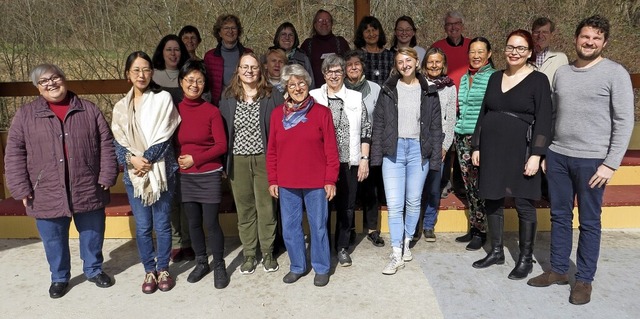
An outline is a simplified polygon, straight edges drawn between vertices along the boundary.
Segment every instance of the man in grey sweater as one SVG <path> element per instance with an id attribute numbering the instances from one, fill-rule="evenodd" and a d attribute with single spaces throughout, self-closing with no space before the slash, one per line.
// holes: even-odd
<path id="1" fill-rule="evenodd" d="M 550 257 L 551 269 L 528 281 L 530 286 L 545 287 L 554 284 L 569 284 L 568 274 L 572 247 L 572 226 L 574 198 L 577 194 L 580 230 L 577 252 L 575 285 L 571 290 L 569 301 L 574 304 L 584 304 L 589 303 L 600 250 L 602 201 L 605 187 L 619 166 L 627 148 L 634 124 L 634 98 L 630 75 L 621 65 L 601 56 L 602 51 L 608 43 L 609 23 L 606 18 L 596 15 L 580 22 L 575 32 L 576 60 L 571 64 L 562 66 L 556 71 L 553 88 L 555 130 L 554 136 L 542 165 L 548 176 L 551 211 L 551 238 Z"/>

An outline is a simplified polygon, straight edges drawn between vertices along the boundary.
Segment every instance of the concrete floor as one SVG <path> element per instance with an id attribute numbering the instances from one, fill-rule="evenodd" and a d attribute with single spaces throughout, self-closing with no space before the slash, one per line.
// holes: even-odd
<path id="1" fill-rule="evenodd" d="M 115 277 L 116 285 L 101 290 L 82 276 L 77 240 L 72 240 L 72 273 L 71 288 L 65 297 L 55 300 L 48 298 L 49 274 L 42 245 L 38 240 L 0 239 L 0 268 L 2 272 L 0 296 L 0 318 L 210 318 L 215 317 L 236 318 L 640 318 L 640 267 L 639 230 L 603 231 L 601 255 L 591 303 L 576 307 L 568 302 L 570 286 L 554 286 L 546 288 L 527 287 L 526 281 L 513 281 L 506 278 L 517 257 L 516 233 L 506 233 L 507 263 L 480 270 L 473 269 L 470 263 L 485 256 L 485 251 L 466 252 L 463 244 L 455 243 L 454 238 L 460 234 L 439 234 L 437 243 L 427 243 L 420 240 L 413 249 L 414 259 L 394 276 L 381 275 L 390 251 L 390 247 L 376 248 L 360 235 L 352 255 L 353 267 L 336 267 L 328 286 L 321 288 L 313 286 L 313 272 L 290 286 L 280 281 L 289 269 L 286 252 L 278 258 L 282 269 L 274 273 L 266 273 L 259 267 L 253 275 L 242 275 L 237 271 L 242 259 L 239 239 L 226 238 L 227 264 L 231 279 L 229 287 L 220 291 L 213 288 L 211 274 L 195 285 L 185 282 L 194 262 L 171 264 L 171 271 L 178 281 L 173 291 L 144 295 L 140 290 L 143 274 L 134 240 L 106 240 L 104 270 Z M 537 261 L 532 277 L 549 267 L 549 232 L 538 233 L 535 255 Z"/>

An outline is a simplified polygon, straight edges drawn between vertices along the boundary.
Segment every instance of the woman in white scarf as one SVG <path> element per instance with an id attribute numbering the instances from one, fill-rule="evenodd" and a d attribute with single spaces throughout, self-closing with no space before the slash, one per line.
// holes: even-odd
<path id="1" fill-rule="evenodd" d="M 150 57 L 141 50 L 128 55 L 125 66 L 125 76 L 133 86 L 126 96 L 115 105 L 113 110 L 112 121 L 118 163 L 125 167 L 124 182 L 136 223 L 136 236 L 139 253 L 146 273 L 142 288 L 143 293 L 152 293 L 159 289 L 164 292 L 172 289 L 175 283 L 168 271 L 171 242 L 170 209 L 175 186 L 175 175 L 177 164 L 172 145 L 172 136 L 181 120 L 172 102 L 170 94 L 160 90 L 152 80 L 153 71 Z M 152 233 L 155 229 L 158 251 L 154 251 Z"/>

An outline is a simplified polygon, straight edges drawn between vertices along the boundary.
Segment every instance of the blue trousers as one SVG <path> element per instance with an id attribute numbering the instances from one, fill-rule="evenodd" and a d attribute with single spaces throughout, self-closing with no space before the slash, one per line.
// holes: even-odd
<path id="1" fill-rule="evenodd" d="M 70 278 L 71 263 L 70 259 L 69 238 L 69 230 L 72 217 L 60 217 L 49 219 L 36 219 L 36 225 L 43 243 L 47 260 L 50 268 L 52 282 L 68 282 Z M 89 278 L 96 276 L 102 271 L 103 256 L 102 252 L 105 228 L 105 213 L 104 208 L 95 211 L 73 214 L 73 220 L 79 235 L 79 242 L 80 256 L 83 261 L 83 271 L 86 277 Z"/>
<path id="2" fill-rule="evenodd" d="M 591 188 L 588 183 L 589 179 L 595 174 L 604 159 L 588 159 L 565 156 L 548 150 L 546 157 L 547 173 L 551 211 L 551 237 L 550 258 L 552 270 L 561 274 L 567 273 L 570 266 L 570 256 L 572 248 L 572 226 L 574 202 L 574 198 L 577 198 L 579 217 L 579 236 L 576 263 L 577 267 L 576 280 L 591 283 L 595 275 L 600 248 L 601 234 L 601 217 L 604 188 Z"/>

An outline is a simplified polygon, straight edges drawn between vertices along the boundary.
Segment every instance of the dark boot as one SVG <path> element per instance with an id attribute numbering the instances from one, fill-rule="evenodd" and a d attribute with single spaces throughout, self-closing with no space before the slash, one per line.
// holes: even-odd
<path id="1" fill-rule="evenodd" d="M 503 215 L 499 214 L 492 214 L 487 216 L 488 225 L 489 229 L 489 237 L 490 235 L 492 249 L 491 250 L 486 257 L 473 263 L 472 266 L 475 268 L 485 268 L 495 264 L 504 264 L 505 258 L 503 248 L 503 229 L 504 219 Z"/>
<path id="2" fill-rule="evenodd" d="M 486 241 L 486 233 L 481 233 L 478 229 L 476 233 L 472 235 L 472 239 L 471 240 L 466 247 L 466 250 L 473 251 L 481 249 L 484 245 Z"/>
<path id="3" fill-rule="evenodd" d="M 520 221 L 519 226 L 519 243 L 520 253 L 518 262 L 508 276 L 508 279 L 517 280 L 526 278 L 532 271 L 534 262 L 532 256 L 536 233 L 536 223 Z"/>
<path id="4" fill-rule="evenodd" d="M 468 232 L 464 235 L 456 238 L 455 241 L 458 242 L 469 242 L 473 239 L 473 235 L 480 232 L 473 226 L 470 226 Z"/>
<path id="5" fill-rule="evenodd" d="M 191 283 L 195 283 L 199 281 L 210 272 L 210 269 L 207 256 L 200 256 L 196 257 L 196 264 L 193 270 L 188 276 L 187 281 Z"/>
<path id="6" fill-rule="evenodd" d="M 229 278 L 227 274 L 225 261 L 224 260 L 220 260 L 218 261 L 214 261 L 214 265 L 213 269 L 214 273 L 214 287 L 217 289 L 222 289 L 228 286 L 229 282 Z"/>

